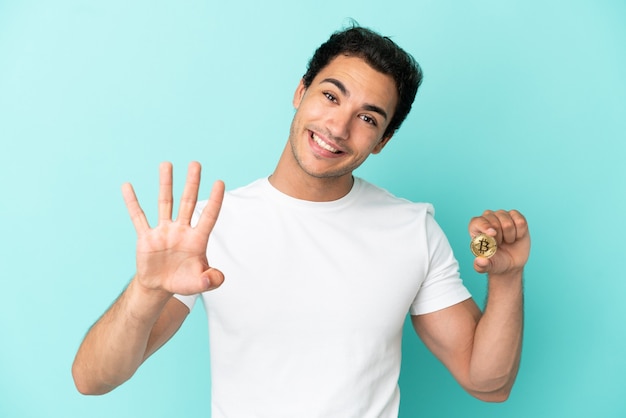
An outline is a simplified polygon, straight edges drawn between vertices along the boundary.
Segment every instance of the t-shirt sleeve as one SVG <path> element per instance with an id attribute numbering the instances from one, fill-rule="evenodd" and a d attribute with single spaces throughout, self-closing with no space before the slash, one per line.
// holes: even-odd
<path id="1" fill-rule="evenodd" d="M 429 267 L 425 278 L 410 308 L 410 315 L 417 315 L 429 313 L 446 308 L 470 298 L 471 294 L 464 285 L 460 277 L 459 266 L 448 240 L 444 233 L 432 215 L 430 210 L 426 217 L 427 242 L 429 257 Z"/>
<path id="2" fill-rule="evenodd" d="M 174 297 L 179 300 L 188 307 L 189 311 L 191 311 L 192 310 L 199 295 L 198 294 L 190 295 L 184 295 L 174 294 Z"/>

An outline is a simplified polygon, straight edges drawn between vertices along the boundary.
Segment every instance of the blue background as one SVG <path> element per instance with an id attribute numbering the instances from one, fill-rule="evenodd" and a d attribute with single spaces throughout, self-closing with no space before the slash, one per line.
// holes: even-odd
<path id="1" fill-rule="evenodd" d="M 181 186 L 188 161 L 199 160 L 204 165 L 204 196 L 213 180 L 221 177 L 230 189 L 271 173 L 284 145 L 293 111 L 290 98 L 314 49 L 350 18 L 392 37 L 421 63 L 426 76 L 409 119 L 383 152 L 367 161 L 357 174 L 405 198 L 432 202 L 460 262 L 466 283 L 481 304 L 485 294 L 485 278 L 472 271 L 466 228 L 468 220 L 486 208 L 518 208 L 529 217 L 534 245 L 526 274 L 526 326 L 522 365 L 512 396 L 505 404 L 485 404 L 464 393 L 407 326 L 401 380 L 401 417 L 626 417 L 626 278 L 624 274 L 626 223 L 624 144 L 626 128 L 626 4 L 622 1 L 433 1 L 423 0 L 279 2 L 273 1 L 20 1 L 0 0 L 0 176 L 2 188 L 0 211 L 0 417 L 129 417 L 208 416 L 210 389 L 206 320 L 199 305 L 174 339 L 150 359 L 128 383 L 103 397 L 85 397 L 75 392 L 70 373 L 71 362 L 84 333 L 126 285 L 133 272 L 135 235 L 121 198 L 120 184 L 131 180 L 151 220 L 155 218 L 158 163 L 166 159 L 174 162 L 176 182 Z"/>

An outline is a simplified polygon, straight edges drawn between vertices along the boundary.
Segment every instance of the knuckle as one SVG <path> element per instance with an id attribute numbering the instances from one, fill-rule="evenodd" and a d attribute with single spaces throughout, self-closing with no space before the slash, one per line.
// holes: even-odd
<path id="1" fill-rule="evenodd" d="M 503 229 L 507 230 L 515 228 L 515 224 L 513 220 L 508 218 L 506 219 L 502 219 L 500 222 Z"/>

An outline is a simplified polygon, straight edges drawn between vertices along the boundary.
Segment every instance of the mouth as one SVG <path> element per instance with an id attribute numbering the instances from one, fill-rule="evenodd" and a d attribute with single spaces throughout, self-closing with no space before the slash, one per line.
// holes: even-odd
<path id="1" fill-rule="evenodd" d="M 311 137 L 314 142 L 323 149 L 330 152 L 334 154 L 340 154 L 343 152 L 335 148 L 326 142 L 316 134 L 313 132 L 311 132 Z"/>

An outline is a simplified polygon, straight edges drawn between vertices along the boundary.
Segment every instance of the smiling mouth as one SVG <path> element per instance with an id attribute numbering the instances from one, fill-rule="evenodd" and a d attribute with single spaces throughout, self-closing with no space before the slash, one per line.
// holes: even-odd
<path id="1" fill-rule="evenodd" d="M 319 136 L 312 132 L 311 134 L 311 138 L 312 138 L 314 142 L 322 148 L 332 153 L 336 154 L 340 154 L 342 151 L 338 150 L 322 140 Z"/>

